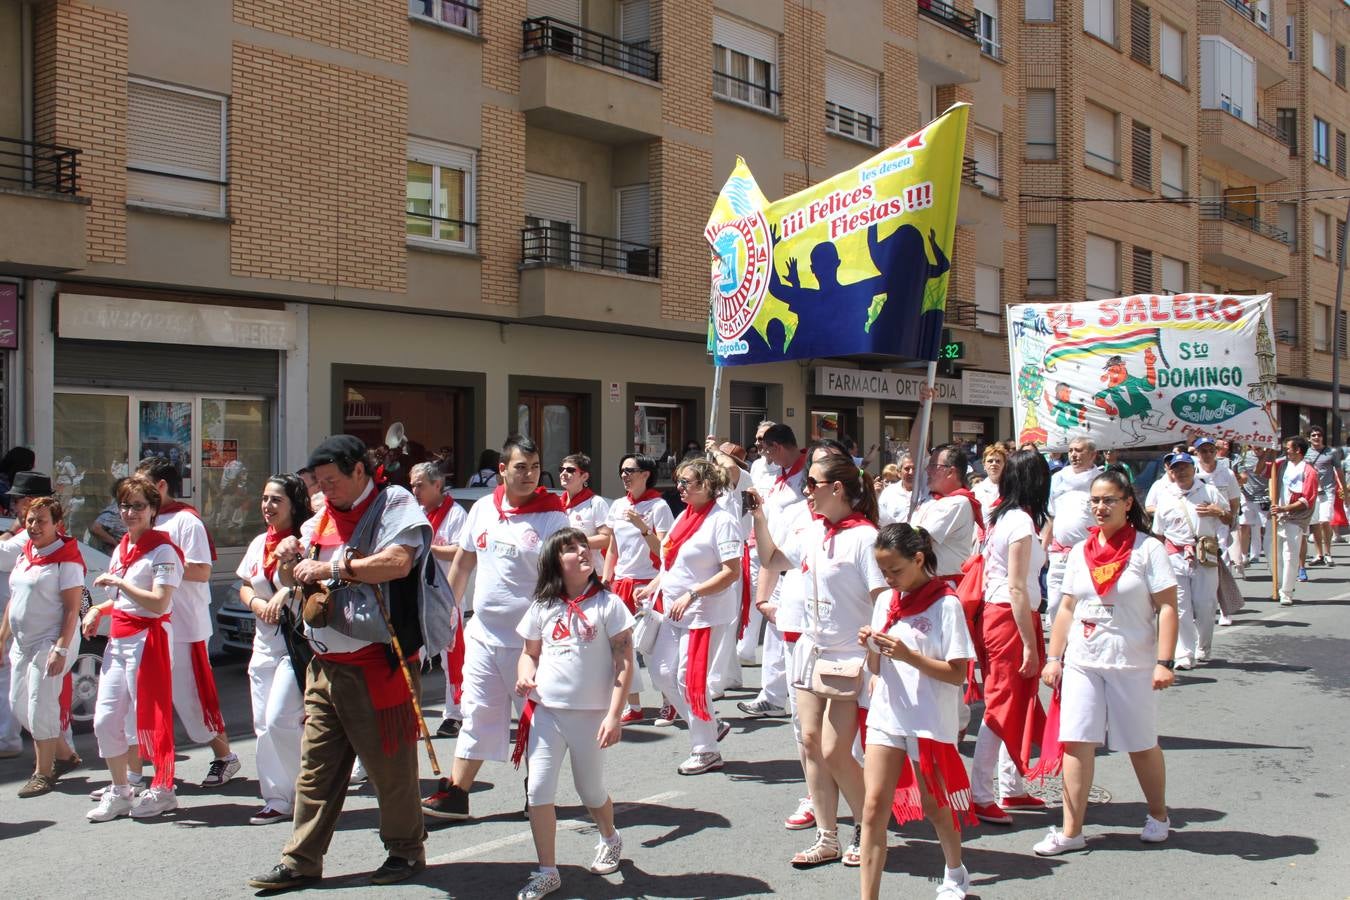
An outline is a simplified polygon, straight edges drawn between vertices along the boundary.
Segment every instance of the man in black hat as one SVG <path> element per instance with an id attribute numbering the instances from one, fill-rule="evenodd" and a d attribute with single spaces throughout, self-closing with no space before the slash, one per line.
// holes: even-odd
<path id="1" fill-rule="evenodd" d="M 401 486 L 376 484 L 365 444 L 351 435 L 335 435 L 322 442 L 308 460 L 327 502 L 324 510 L 303 524 L 300 538 L 285 538 L 276 550 L 284 578 L 301 587 L 325 584 L 331 592 L 324 618 L 307 613 L 306 633 L 317 654 L 308 668 L 304 700 L 305 721 L 292 836 L 273 870 L 249 879 L 250 888 L 279 890 L 303 886 L 321 879 L 324 858 L 344 802 L 352 767 L 359 754 L 378 798 L 381 835 L 388 857 L 370 880 L 382 885 L 405 881 L 425 868 L 425 831 L 418 782 L 417 712 L 409 686 L 419 691 L 418 665 L 401 667 L 392 646 L 394 633 L 404 657 L 414 657 L 423 644 L 417 606 L 416 563 L 428 550 L 432 530 L 415 497 Z"/>

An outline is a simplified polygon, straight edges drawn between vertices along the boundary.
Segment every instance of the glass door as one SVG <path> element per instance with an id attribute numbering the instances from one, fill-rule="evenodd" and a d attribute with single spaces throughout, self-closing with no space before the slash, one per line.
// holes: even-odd
<path id="1" fill-rule="evenodd" d="M 138 461 L 152 457 L 165 457 L 177 468 L 182 478 L 182 488 L 178 499 L 192 499 L 195 470 L 193 454 L 194 443 L 194 401 L 190 398 L 154 398 L 138 397 L 136 409 L 135 456 Z"/>

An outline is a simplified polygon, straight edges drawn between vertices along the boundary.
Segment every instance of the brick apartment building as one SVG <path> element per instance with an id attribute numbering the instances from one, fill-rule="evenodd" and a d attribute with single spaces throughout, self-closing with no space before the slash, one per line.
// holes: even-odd
<path id="1" fill-rule="evenodd" d="M 636 446 L 662 456 L 705 431 L 713 377 L 704 350 L 707 261 L 701 226 L 737 154 L 747 158 L 766 194 L 777 198 L 858 163 L 960 100 L 973 103 L 951 285 L 950 324 L 966 352 L 940 390 L 933 435 L 980 442 L 1012 431 L 1002 308 L 1009 303 L 1165 289 L 1273 290 L 1279 298 L 1280 367 L 1289 426 L 1326 416 L 1334 245 L 1344 201 L 1298 202 L 1306 189 L 1345 188 L 1345 53 L 1350 17 L 1336 2 L 1060 0 L 813 0 L 337 0 L 320 6 L 272 1 L 0 0 L 0 317 L 13 310 L 3 376 L 5 442 L 28 442 L 80 505 L 75 527 L 101 509 L 111 479 L 146 452 L 176 453 L 208 518 L 236 548 L 258 529 L 254 499 L 260 475 L 294 466 L 321 435 L 346 429 L 379 443 L 392 423 L 403 422 L 415 456 L 449 446 L 459 485 L 475 470 L 478 452 L 517 428 L 542 441 L 548 466 L 576 447 L 597 459 L 602 491 L 616 493 L 619 456 Z M 877 361 L 823 360 L 728 370 L 717 430 L 744 440 L 766 415 L 809 435 L 851 434 L 864 445 L 907 438 L 915 403 L 829 394 L 829 368 L 879 368 Z M 1063 198 L 1159 199 L 1202 195 L 1204 204 L 1092 203 Z M 920 370 L 902 370 L 897 386 L 912 392 Z"/>

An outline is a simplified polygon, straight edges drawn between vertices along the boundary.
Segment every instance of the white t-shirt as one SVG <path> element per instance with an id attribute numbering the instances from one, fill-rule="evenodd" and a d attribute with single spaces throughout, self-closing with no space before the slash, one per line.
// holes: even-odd
<path id="1" fill-rule="evenodd" d="M 1154 531 L 1179 546 L 1194 544 L 1198 536 L 1216 536 L 1221 523 L 1217 518 L 1210 516 L 1200 516 L 1196 510 L 1197 505 L 1216 504 L 1227 510 L 1229 505 L 1216 488 L 1196 478 L 1188 491 L 1183 492 L 1175 482 L 1169 482 L 1160 490 L 1153 525 Z"/>
<path id="2" fill-rule="evenodd" d="M 610 505 L 606 523 L 613 533 L 616 557 L 614 575 L 616 579 L 629 578 L 642 581 L 654 579 L 658 570 L 652 559 L 650 544 L 637 527 L 627 520 L 627 512 L 630 508 L 635 509 L 644 522 L 647 529 L 657 532 L 658 540 L 669 532 L 675 520 L 669 506 L 663 498 L 657 497 L 633 504 L 625 494 Z"/>
<path id="3" fill-rule="evenodd" d="M 1211 473 L 1204 472 L 1201 468 L 1197 466 L 1196 473 L 1196 480 L 1205 482 L 1216 488 L 1223 498 L 1223 504 L 1226 508 L 1232 500 L 1241 501 L 1242 493 L 1236 477 L 1228 466 L 1216 464 L 1216 470 Z"/>
<path id="4" fill-rule="evenodd" d="M 266 537 L 265 533 L 256 536 L 249 545 L 235 573 L 249 585 L 258 599 L 265 602 L 271 599 L 280 588 L 279 577 L 279 566 L 274 568 L 272 578 L 268 578 L 264 569 L 264 549 Z M 254 631 L 253 653 L 271 658 L 280 658 L 286 655 L 285 642 L 279 631 L 279 625 L 270 625 L 256 619 Z"/>
<path id="5" fill-rule="evenodd" d="M 908 521 L 912 498 L 912 489 L 903 487 L 903 482 L 895 482 L 884 488 L 878 498 L 879 524 L 884 525 Z"/>
<path id="6" fill-rule="evenodd" d="M 432 546 L 447 546 L 458 547 L 463 528 L 467 520 L 467 512 L 457 503 L 448 497 L 444 502 L 448 503 L 450 507 L 439 527 L 435 530 L 431 542 Z M 447 576 L 451 564 L 438 559 L 438 563 Z"/>
<path id="7" fill-rule="evenodd" d="M 538 582 L 538 561 L 543 542 L 555 532 L 568 526 L 568 517 L 561 510 L 513 515 L 502 521 L 494 504 L 493 495 L 489 494 L 475 502 L 469 513 L 460 538 L 461 551 L 477 555 L 474 577 L 474 614 L 465 628 L 466 635 L 493 647 L 519 648 L 523 645 L 516 629 L 530 602 Z M 503 498 L 503 509 L 509 512 L 513 507 Z"/>
<path id="8" fill-rule="evenodd" d="M 889 735 L 929 738 L 945 743 L 955 743 L 958 738 L 962 685 L 943 682 L 925 675 L 911 665 L 883 656 L 879 663 L 879 674 L 872 689 L 867 724 Z M 900 619 L 886 633 L 924 656 L 945 661 L 975 658 L 975 653 L 959 599 L 949 593 L 920 614 Z M 891 596 L 888 591 L 877 599 L 870 625 L 880 632 L 886 624 Z"/>
<path id="9" fill-rule="evenodd" d="M 175 641 L 182 643 L 209 640 L 213 633 L 212 618 L 210 612 L 210 583 L 183 579 L 175 591 L 173 624 Z M 174 513 L 157 516 L 154 527 L 168 535 L 183 553 L 186 564 L 213 563 L 206 529 L 199 517 L 185 509 Z"/>
<path id="10" fill-rule="evenodd" d="M 662 573 L 660 587 L 666 610 L 693 588 L 716 575 L 725 561 L 741 561 L 743 544 L 739 523 L 724 509 L 714 504 L 707 517 L 696 532 L 684 542 L 669 569 Z M 667 619 L 668 623 L 677 628 L 698 628 L 730 624 L 739 618 L 741 581 L 737 579 L 721 592 L 703 596 L 692 604 L 679 621 Z"/>
<path id="11" fill-rule="evenodd" d="M 590 498 L 566 511 L 568 526 L 582 531 L 588 538 L 597 534 L 600 527 L 606 527 L 610 508 L 610 502 L 597 494 L 593 494 Z M 598 574 L 604 561 L 599 550 L 593 549 L 591 554 L 593 567 Z"/>
<path id="12" fill-rule="evenodd" d="M 748 472 L 738 468 L 736 472 L 736 479 L 734 483 L 729 485 L 716 500 L 717 504 L 731 514 L 740 525 L 743 538 L 747 538 L 753 531 L 753 517 L 745 512 L 741 492 L 752 486 L 752 479 Z"/>
<path id="13" fill-rule="evenodd" d="M 972 491 L 981 504 L 982 520 L 987 526 L 1000 499 L 999 485 L 987 478 L 972 488 Z"/>
<path id="14" fill-rule="evenodd" d="M 795 565 L 782 573 L 776 591 L 777 604 L 776 625 L 780 632 L 804 632 L 807 626 L 806 609 L 808 587 L 806 579 L 800 567 Z M 769 520 L 770 531 L 776 546 L 781 546 L 789 541 L 798 540 L 810 527 L 813 521 L 809 505 L 804 499 L 786 507 L 773 519 Z"/>
<path id="15" fill-rule="evenodd" d="M 1119 581 L 1099 599 L 1091 580 L 1082 543 L 1075 546 L 1068 555 L 1063 580 L 1063 592 L 1077 598 L 1065 656 L 1067 662 L 1083 668 L 1152 669 L 1157 658 L 1156 615 L 1151 596 L 1177 584 L 1164 547 L 1156 538 L 1140 533 L 1137 537 L 1129 561 Z"/>
<path id="16" fill-rule="evenodd" d="M 1166 471 L 1160 473 L 1150 487 L 1145 500 L 1145 510 L 1156 510 L 1164 488 L 1174 486 L 1174 483 Z"/>
<path id="17" fill-rule="evenodd" d="M 1011 545 L 1021 538 L 1031 537 L 1031 555 L 1025 581 L 1027 596 L 1033 610 L 1038 606 L 1040 597 L 1039 574 L 1046 561 L 1047 555 L 1042 546 L 1031 516 L 1022 509 L 1010 509 L 1003 514 L 989 531 L 983 555 L 985 561 L 984 580 L 984 594 L 986 602 L 1002 605 L 1011 605 L 1008 577 L 1009 559 Z"/>
<path id="18" fill-rule="evenodd" d="M 140 557 L 128 568 L 124 566 L 120 552 L 115 551 L 110 567 L 113 572 L 119 574 L 134 586 L 143 590 L 151 590 L 155 586 L 166 585 L 175 589 L 164 613 L 155 613 L 146 609 L 120 589 L 115 592 L 114 609 L 144 618 L 156 618 L 173 613 L 171 622 L 174 626 L 176 635 L 178 596 L 184 569 L 177 552 L 169 545 L 160 545 L 149 553 Z"/>
<path id="19" fill-rule="evenodd" d="M 784 477 L 784 473 L 780 470 L 763 493 L 763 505 L 766 515 L 771 519 L 784 508 L 802 499 L 805 480 L 809 468 L 805 463 L 804 451 L 801 460 L 803 464 L 796 472 Z"/>
<path id="20" fill-rule="evenodd" d="M 928 532 L 933 542 L 938 576 L 960 575 L 962 564 L 974 553 L 976 532 L 972 508 L 967 498 L 958 494 L 940 498 L 930 499 L 919 507 L 912 520 L 912 524 Z"/>
<path id="21" fill-rule="evenodd" d="M 1052 536 L 1054 541 L 1068 548 L 1087 538 L 1087 530 L 1096 524 L 1089 507 L 1089 500 L 1091 483 L 1103 470 L 1099 467 L 1094 467 L 1085 472 L 1076 472 L 1070 467 L 1065 467 L 1052 475 L 1047 511 L 1053 519 Z"/>
<path id="22" fill-rule="evenodd" d="M 886 581 L 877 564 L 873 550 L 878 530 L 870 524 L 847 528 L 826 541 L 824 520 L 813 519 L 805 529 L 787 535 L 779 549 L 795 569 L 801 572 L 805 590 L 805 634 L 820 650 L 860 657 L 865 652 L 857 640 L 859 630 L 871 622 L 873 613 L 873 592 L 886 587 Z"/>
<path id="23" fill-rule="evenodd" d="M 65 614 L 60 592 L 84 585 L 84 571 L 78 563 L 70 562 L 32 566 L 24 555 L 20 555 L 9 577 L 10 599 L 8 610 L 10 626 L 18 647 L 25 649 L 56 640 L 60 636 Z M 60 539 L 47 546 L 35 549 L 35 555 L 42 556 L 57 550 L 61 543 Z"/>
<path id="24" fill-rule="evenodd" d="M 634 626 L 634 619 L 620 598 L 612 592 L 602 590 L 579 605 L 588 625 L 569 614 L 566 605 L 559 601 L 548 606 L 532 601 L 517 626 L 517 633 L 524 640 L 541 640 L 542 648 L 535 680 L 537 687 L 531 696 L 546 707 L 557 709 L 605 710 L 610 704 L 614 680 L 614 664 L 609 640 Z"/>
<path id="25" fill-rule="evenodd" d="M 750 464 L 750 475 L 754 486 L 762 494 L 772 487 L 774 480 L 781 471 L 777 465 L 769 461 L 766 456 L 760 455 Z"/>

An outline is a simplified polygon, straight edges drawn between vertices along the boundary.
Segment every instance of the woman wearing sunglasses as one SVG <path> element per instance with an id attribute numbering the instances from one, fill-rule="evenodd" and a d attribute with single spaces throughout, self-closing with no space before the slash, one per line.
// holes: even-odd
<path id="1" fill-rule="evenodd" d="M 862 768 L 853 754 L 866 650 L 858 644 L 858 633 L 871 624 L 875 599 L 888 587 L 872 551 L 877 535 L 877 498 L 869 475 L 860 471 L 850 458 L 817 454 L 805 480 L 806 495 L 815 515 L 809 527 L 800 532 L 779 535 L 783 543 L 777 543 L 762 510 L 754 513 L 756 545 L 763 568 L 799 570 L 805 573 L 805 629 L 795 645 L 790 671 L 806 756 L 807 777 L 817 828 L 815 844 L 792 857 L 794 867 L 807 868 L 839 860 L 851 866 L 859 866 L 864 787 Z M 841 852 L 837 821 L 838 797 L 842 791 L 855 823 L 853 841 Z M 826 683 L 820 676 L 827 670 L 839 672 L 845 681 Z M 856 670 L 856 687 L 848 681 Z"/>
<path id="2" fill-rule="evenodd" d="M 607 500 L 593 492 L 589 485 L 591 474 L 591 458 L 583 453 L 574 453 L 567 456 L 560 462 L 559 481 L 564 491 L 561 499 L 570 527 L 580 530 L 586 535 L 592 551 L 592 566 L 597 573 L 602 567 L 602 552 L 609 546 L 611 531 L 607 522 L 610 504 Z"/>

